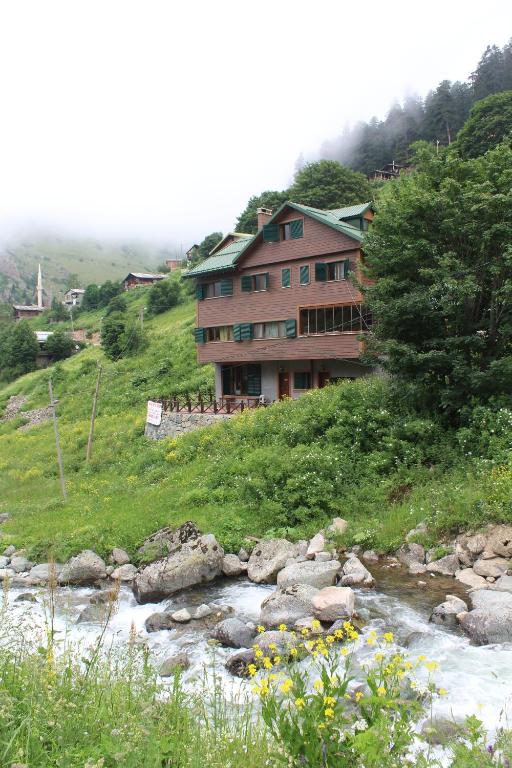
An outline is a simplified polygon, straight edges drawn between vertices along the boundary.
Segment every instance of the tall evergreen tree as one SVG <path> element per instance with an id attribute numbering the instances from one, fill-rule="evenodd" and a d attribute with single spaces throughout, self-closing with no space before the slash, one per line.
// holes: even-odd
<path id="1" fill-rule="evenodd" d="M 479 100 L 484 98 L 489 95 L 499 92 L 504 89 L 504 52 L 497 45 L 487 46 L 478 64 L 477 68 L 470 78 L 472 83 L 475 100 Z"/>

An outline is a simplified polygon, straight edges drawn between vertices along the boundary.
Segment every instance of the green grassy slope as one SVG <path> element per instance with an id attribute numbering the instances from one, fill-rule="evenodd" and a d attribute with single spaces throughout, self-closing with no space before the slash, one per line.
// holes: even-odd
<path id="1" fill-rule="evenodd" d="M 148 441 L 143 434 L 147 398 L 211 386 L 212 368 L 197 366 L 193 338 L 194 304 L 191 300 L 147 322 L 148 343 L 142 354 L 113 363 L 106 361 L 99 348 L 91 348 L 52 368 L 69 496 L 65 503 L 60 495 L 51 422 L 20 433 L 16 429 L 20 422 L 0 423 L 0 511 L 11 512 L 11 519 L 3 526 L 5 541 L 28 546 L 34 557 L 43 558 L 50 549 L 60 560 L 87 546 L 105 554 L 114 546 L 123 546 L 133 553 L 144 537 L 162 526 L 194 519 L 203 530 L 214 531 L 229 550 L 238 547 L 247 535 L 307 536 L 335 514 L 351 520 L 351 542 L 389 550 L 399 545 L 405 532 L 422 519 L 430 520 L 433 540 L 445 533 L 491 520 L 512 520 L 512 470 L 510 460 L 512 441 L 512 414 L 502 409 L 497 415 L 480 409 L 468 426 L 455 433 L 443 428 L 436 419 L 420 419 L 394 400 L 385 381 L 376 379 L 342 384 L 312 393 L 295 402 L 286 402 L 235 417 L 221 425 L 192 433 L 176 440 Z M 11 394 L 25 393 L 30 408 L 47 404 L 48 370 L 28 374 L 0 391 L 0 409 Z M 99 360 L 104 366 L 93 455 L 89 466 L 84 462 L 93 390 Z M 144 297 L 144 290 L 129 294 L 129 311 L 135 314 Z M 82 317 L 92 328 L 100 322 L 97 313 Z"/>
<path id="2" fill-rule="evenodd" d="M 59 296 L 59 291 L 65 290 L 72 275 L 77 275 L 78 287 L 84 287 L 88 284 L 121 279 L 131 270 L 154 269 L 173 254 L 173 247 L 140 242 L 126 243 L 96 239 L 61 237 L 56 235 L 33 233 L 13 240 L 0 246 L 0 300 L 34 301 L 38 264 L 41 263 L 47 304 L 51 296 Z"/>

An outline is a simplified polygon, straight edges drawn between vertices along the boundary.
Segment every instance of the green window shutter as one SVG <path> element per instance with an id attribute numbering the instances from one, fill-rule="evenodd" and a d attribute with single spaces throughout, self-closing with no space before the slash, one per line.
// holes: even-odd
<path id="1" fill-rule="evenodd" d="M 241 341 L 247 341 L 253 339 L 253 328 L 252 323 L 244 323 L 240 325 L 240 331 Z"/>
<path id="2" fill-rule="evenodd" d="M 261 396 L 261 364 L 248 364 L 247 369 L 247 394 L 250 396 Z"/>
<path id="3" fill-rule="evenodd" d="M 242 341 L 241 332 L 241 327 L 243 327 L 239 324 L 235 324 L 234 326 L 233 324 L 233 337 L 235 342 L 240 342 Z"/>
<path id="4" fill-rule="evenodd" d="M 253 289 L 253 281 L 252 276 L 248 275 L 243 275 L 241 278 L 241 288 L 242 292 L 251 292 Z"/>
<path id="5" fill-rule="evenodd" d="M 279 242 L 279 226 L 276 224 L 265 224 L 263 227 L 263 240 L 267 242 Z"/>
<path id="6" fill-rule="evenodd" d="M 281 272 L 281 285 L 286 288 L 291 287 L 291 272 L 290 268 L 284 268 Z"/>
<path id="7" fill-rule="evenodd" d="M 298 239 L 303 237 L 303 220 L 301 219 L 291 221 L 290 231 L 291 239 Z"/>
<path id="8" fill-rule="evenodd" d="M 232 279 L 223 279 L 220 283 L 220 292 L 221 296 L 229 296 L 233 295 L 233 283 Z"/>
<path id="9" fill-rule="evenodd" d="M 349 259 L 345 259 L 344 262 L 344 278 L 346 279 L 348 276 L 350 272 L 350 261 Z"/>
<path id="10" fill-rule="evenodd" d="M 199 282 L 196 286 L 196 299 L 199 300 L 203 300 L 205 297 L 205 285 Z"/>
<path id="11" fill-rule="evenodd" d="M 265 290 L 268 290 L 270 283 L 270 273 L 268 272 L 263 274 L 265 274 Z"/>
<path id="12" fill-rule="evenodd" d="M 195 328 L 194 334 L 196 343 L 198 344 L 202 344 L 206 342 L 206 329 L 204 328 Z"/>
<path id="13" fill-rule="evenodd" d="M 327 281 L 327 267 L 326 263 L 320 262 L 315 263 L 315 281 Z"/>
<path id="14" fill-rule="evenodd" d="M 303 285 L 308 284 L 310 281 L 310 269 L 308 265 L 304 265 L 300 267 L 300 284 Z"/>
<path id="15" fill-rule="evenodd" d="M 297 336 L 296 319 L 287 319 L 285 322 L 286 338 L 294 338 Z"/>

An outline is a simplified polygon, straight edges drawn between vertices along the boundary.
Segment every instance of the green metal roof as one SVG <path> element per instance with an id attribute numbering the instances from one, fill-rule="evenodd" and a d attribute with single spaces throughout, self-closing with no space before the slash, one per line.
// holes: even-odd
<path id="1" fill-rule="evenodd" d="M 214 255 L 209 257 L 186 273 L 186 277 L 194 277 L 219 271 L 225 271 L 234 268 L 236 261 L 240 255 L 254 238 L 254 235 L 247 235 L 236 240 L 223 248 Z"/>
<path id="2" fill-rule="evenodd" d="M 311 217 L 356 240 L 361 243 L 364 238 L 364 232 L 341 220 L 331 211 L 327 210 L 319 209 L 295 203 L 286 203 L 276 212 L 276 216 L 286 205 Z"/>
<path id="3" fill-rule="evenodd" d="M 371 201 L 366 203 L 351 206 L 334 209 L 331 209 L 329 212 L 336 216 L 338 219 L 342 219 L 353 218 L 361 216 L 369 209 L 371 209 L 373 205 Z"/>

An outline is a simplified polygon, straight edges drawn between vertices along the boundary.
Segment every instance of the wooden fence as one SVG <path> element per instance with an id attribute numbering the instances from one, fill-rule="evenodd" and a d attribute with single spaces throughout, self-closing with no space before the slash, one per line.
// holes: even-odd
<path id="1" fill-rule="evenodd" d="M 258 397 L 240 396 L 226 396 L 217 400 L 212 393 L 203 394 L 199 393 L 193 397 L 188 395 L 180 396 L 174 396 L 167 398 L 156 398 L 153 402 L 158 402 L 162 404 L 163 411 L 168 413 L 172 412 L 176 413 L 183 412 L 193 413 L 226 414 L 230 415 L 251 408 L 263 407 L 267 404 Z"/>

